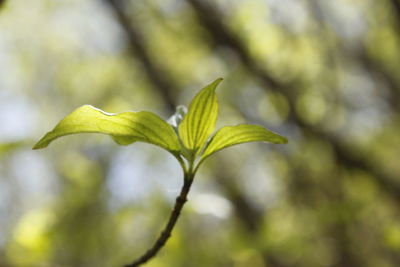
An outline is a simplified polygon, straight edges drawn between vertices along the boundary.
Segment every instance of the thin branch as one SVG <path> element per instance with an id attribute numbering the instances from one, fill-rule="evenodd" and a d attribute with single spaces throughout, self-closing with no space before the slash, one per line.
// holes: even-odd
<path id="1" fill-rule="evenodd" d="M 170 215 L 170 217 L 164 229 L 152 247 L 145 253 L 133 262 L 124 267 L 134 267 L 139 266 L 145 263 L 151 259 L 156 256 L 156 255 L 161 249 L 165 244 L 171 235 L 173 229 L 180 215 L 182 209 L 184 205 L 187 200 L 187 196 L 190 190 L 191 185 L 193 181 L 193 174 L 185 174 L 183 187 L 182 188 L 180 194 L 176 199 L 175 205 Z"/>

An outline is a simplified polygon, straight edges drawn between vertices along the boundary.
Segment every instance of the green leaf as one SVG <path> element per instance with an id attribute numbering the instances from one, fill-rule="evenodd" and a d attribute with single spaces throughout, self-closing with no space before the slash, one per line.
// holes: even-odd
<path id="1" fill-rule="evenodd" d="M 288 142 L 286 138 L 264 128 L 264 127 L 257 125 L 252 125 L 242 124 L 240 125 L 232 126 L 228 126 L 224 127 L 217 131 L 208 144 L 202 156 L 202 160 L 214 153 L 224 148 L 238 144 L 249 142 L 253 142 L 257 141 L 268 142 L 278 144 L 283 144 Z"/>
<path id="2" fill-rule="evenodd" d="M 179 126 L 179 134 L 184 145 L 194 155 L 199 153 L 212 132 L 214 131 L 218 114 L 218 106 L 217 97 L 215 92 L 217 85 L 222 81 L 221 77 L 202 89 L 194 98 L 191 103 L 187 114 Z"/>
<path id="3" fill-rule="evenodd" d="M 100 133 L 110 135 L 119 145 L 127 145 L 137 141 L 141 141 L 159 146 L 175 154 L 179 153 L 180 147 L 177 136 L 172 127 L 159 117 L 152 113 L 143 111 L 137 112 L 126 112 L 114 114 L 107 113 L 90 105 L 85 105 L 77 109 L 60 121 L 54 129 L 46 134 L 32 149 L 38 149 L 46 147 L 55 139 L 65 135 L 80 133 Z"/>

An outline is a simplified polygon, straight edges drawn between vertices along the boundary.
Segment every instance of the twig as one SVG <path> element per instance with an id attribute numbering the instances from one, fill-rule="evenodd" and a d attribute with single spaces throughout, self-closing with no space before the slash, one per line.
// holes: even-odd
<path id="1" fill-rule="evenodd" d="M 184 175 L 184 183 L 181 190 L 180 195 L 176 199 L 175 205 L 170 215 L 170 217 L 164 229 L 152 247 L 145 253 L 133 262 L 124 267 L 134 267 L 139 266 L 145 263 L 156 255 L 165 244 L 171 235 L 171 233 L 180 215 L 182 209 L 184 205 L 187 200 L 187 196 L 190 190 L 191 184 L 192 184 L 194 175 L 189 173 Z"/>

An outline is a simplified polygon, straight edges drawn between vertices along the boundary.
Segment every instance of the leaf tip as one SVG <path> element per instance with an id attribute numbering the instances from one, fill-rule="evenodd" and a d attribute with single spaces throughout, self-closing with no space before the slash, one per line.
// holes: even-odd
<path id="1" fill-rule="evenodd" d="M 220 83 L 224 80 L 222 79 L 224 78 L 220 77 L 218 78 L 212 83 L 214 86 L 215 89 L 219 84 Z"/>
<path id="2" fill-rule="evenodd" d="M 32 149 L 35 150 L 46 148 L 50 143 L 53 140 L 48 138 L 52 136 L 48 136 L 53 132 L 49 132 L 44 136 L 34 145 Z"/>
<path id="3" fill-rule="evenodd" d="M 215 91 L 217 87 L 223 80 L 223 79 L 224 78 L 220 77 L 218 78 L 208 85 L 206 88 L 211 89 L 213 91 Z"/>
<path id="4" fill-rule="evenodd" d="M 36 143 L 32 148 L 32 150 L 37 150 L 43 148 L 40 143 Z"/>
<path id="5" fill-rule="evenodd" d="M 277 134 L 274 133 L 275 137 L 269 142 L 276 144 L 286 144 L 288 143 L 288 139 L 285 137 L 281 135 Z"/>
<path id="6" fill-rule="evenodd" d="M 43 141 L 43 139 L 41 140 L 35 144 L 32 148 L 32 150 L 36 150 L 41 149 L 47 147 L 48 143 Z"/>

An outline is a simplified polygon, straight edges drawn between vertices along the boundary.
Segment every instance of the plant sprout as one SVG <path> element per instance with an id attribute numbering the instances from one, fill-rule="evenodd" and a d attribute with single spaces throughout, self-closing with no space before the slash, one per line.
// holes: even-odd
<path id="1" fill-rule="evenodd" d="M 178 106 L 177 111 L 167 122 L 155 114 L 147 111 L 131 112 L 131 111 L 113 114 L 108 113 L 89 105 L 85 105 L 77 109 L 60 121 L 53 130 L 47 133 L 32 149 L 38 149 L 45 148 L 54 140 L 62 136 L 80 133 L 98 133 L 110 135 L 114 141 L 120 145 L 127 145 L 137 142 L 146 142 L 160 147 L 171 153 L 178 161 L 183 171 L 183 186 L 165 227 L 153 246 L 139 258 L 125 267 L 139 266 L 155 256 L 160 249 L 164 246 L 171 234 L 185 202 L 195 175 L 204 160 L 214 153 L 222 149 L 238 144 L 258 141 L 279 144 L 288 143 L 286 138 L 258 125 L 242 124 L 234 126 L 225 126 L 214 133 L 218 115 L 218 105 L 216 89 L 223 78 L 219 78 L 202 89 L 193 99 L 187 112 L 186 107 Z"/>

